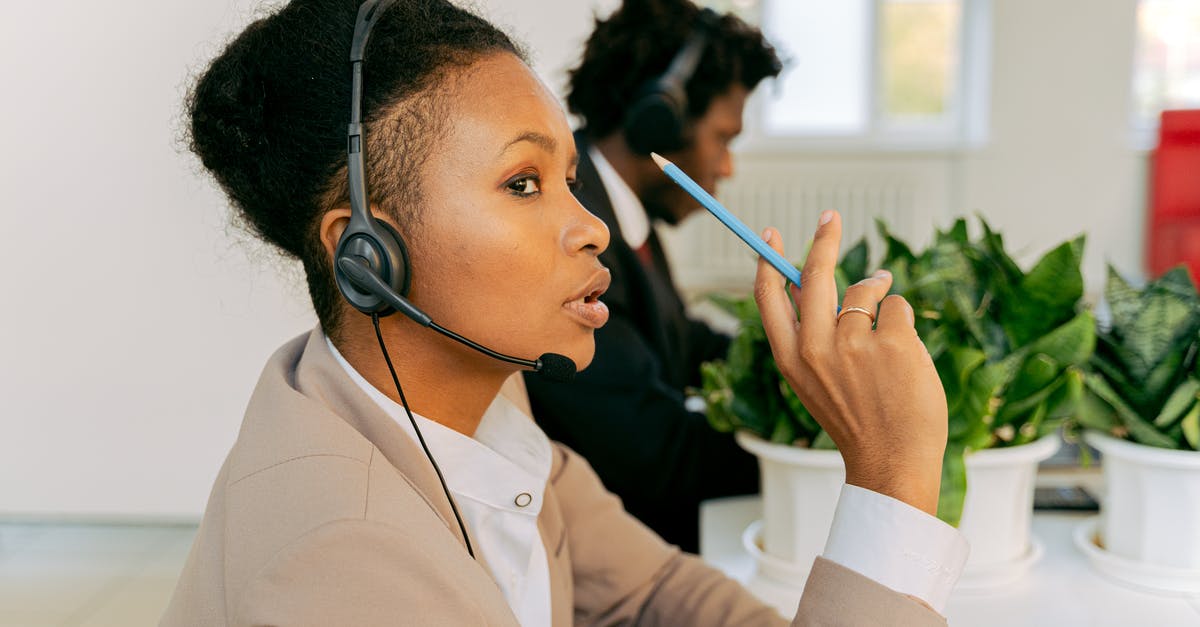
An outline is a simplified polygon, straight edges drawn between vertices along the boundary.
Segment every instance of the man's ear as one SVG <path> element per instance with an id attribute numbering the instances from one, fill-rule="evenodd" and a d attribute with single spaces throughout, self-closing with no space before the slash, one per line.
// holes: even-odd
<path id="1" fill-rule="evenodd" d="M 319 234 L 329 260 L 334 259 L 338 243 L 342 234 L 348 226 L 351 214 L 351 209 L 347 207 L 342 207 L 327 211 L 322 217 L 319 229 Z"/>

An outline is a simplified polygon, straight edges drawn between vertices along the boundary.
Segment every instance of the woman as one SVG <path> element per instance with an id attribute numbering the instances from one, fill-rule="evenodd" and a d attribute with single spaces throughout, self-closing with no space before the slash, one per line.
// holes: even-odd
<path id="1" fill-rule="evenodd" d="M 216 625 L 775 624 L 782 620 L 721 574 L 667 545 L 622 511 L 581 458 L 546 438 L 501 388 L 522 366 L 489 356 L 414 322 L 422 317 L 363 315 L 359 311 L 414 305 L 442 325 L 505 355 L 536 356 L 561 372 L 565 358 L 585 368 L 594 352 L 592 333 L 608 316 L 601 300 L 608 273 L 596 260 L 609 241 L 605 226 L 576 202 L 570 191 L 577 156 L 565 116 L 506 36 L 487 23 L 440 0 L 405 0 L 362 9 L 352 0 L 296 0 L 240 34 L 202 74 L 189 101 L 193 148 L 247 223 L 264 239 L 303 262 L 320 327 L 284 345 L 270 360 L 249 403 L 241 432 L 214 485 L 203 523 L 163 623 Z M 935 509 L 947 413 L 936 373 L 912 326 L 911 309 L 896 296 L 883 301 L 875 331 L 871 321 L 891 279 L 882 274 L 849 289 L 839 322 L 833 276 L 841 219 L 827 211 L 815 239 L 802 290 L 793 289 L 802 325 L 776 272 L 762 264 L 755 286 L 781 370 L 843 450 L 849 483 L 911 515 L 926 517 Z M 817 561 L 797 617 L 798 624 L 884 622 L 941 624 L 922 597 L 880 585 L 832 558 Z M 407 274 L 399 250 L 392 277 L 372 247 L 355 242 L 363 227 L 352 215 L 360 192 L 379 224 L 372 237 L 394 228 L 407 248 Z M 346 124 L 359 109 L 347 57 L 356 34 L 366 56 L 361 66 L 363 134 L 351 125 L 348 162 Z M 363 184 L 355 155 L 365 155 Z"/>

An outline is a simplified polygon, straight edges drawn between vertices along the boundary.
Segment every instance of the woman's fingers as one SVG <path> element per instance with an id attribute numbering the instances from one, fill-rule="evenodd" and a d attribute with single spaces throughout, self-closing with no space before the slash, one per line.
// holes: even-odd
<path id="1" fill-rule="evenodd" d="M 908 337 L 916 335 L 914 324 L 914 315 L 911 305 L 900 295 L 890 295 L 885 298 L 880 306 L 876 328 L 877 334 L 881 336 L 888 335 L 893 335 L 897 337 Z"/>
<path id="2" fill-rule="evenodd" d="M 835 324 L 837 305 L 837 288 L 835 278 L 835 270 L 838 258 L 842 226 L 840 216 L 836 211 L 827 211 L 822 214 L 812 246 L 802 272 L 798 305 L 800 312 L 802 339 L 807 342 L 828 342 Z"/>
<path id="3" fill-rule="evenodd" d="M 886 295 L 891 286 L 892 280 L 891 274 L 883 270 L 847 288 L 843 301 L 842 310 L 837 317 L 837 332 L 840 337 L 848 333 L 863 334 L 871 332 L 879 303 Z"/>
<path id="4" fill-rule="evenodd" d="M 795 309 L 785 287 L 785 281 L 778 271 L 760 256 L 758 262 L 755 283 L 755 297 L 769 342 L 778 364 L 791 364 L 798 358 L 797 347 L 797 321 Z M 783 254 L 782 238 L 774 228 L 767 228 L 763 234 L 763 239 L 778 253 Z"/>

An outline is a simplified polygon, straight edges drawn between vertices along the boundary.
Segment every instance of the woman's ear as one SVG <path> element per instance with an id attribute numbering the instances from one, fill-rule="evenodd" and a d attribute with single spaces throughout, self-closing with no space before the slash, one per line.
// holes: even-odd
<path id="1" fill-rule="evenodd" d="M 351 209 L 344 207 L 330 210 L 323 214 L 319 229 L 319 234 L 329 260 L 333 260 L 336 254 L 337 246 L 342 234 L 348 226 L 351 214 Z"/>

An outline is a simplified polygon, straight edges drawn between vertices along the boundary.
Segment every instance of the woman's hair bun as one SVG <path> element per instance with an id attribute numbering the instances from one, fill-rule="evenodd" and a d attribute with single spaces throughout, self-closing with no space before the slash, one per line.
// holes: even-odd
<path id="1" fill-rule="evenodd" d="M 278 90 L 278 79 L 270 74 L 279 70 L 271 67 L 280 51 L 268 49 L 275 20 L 267 17 L 252 24 L 228 45 L 197 81 L 186 102 L 191 121 L 189 137 L 190 148 L 219 183 L 239 212 L 242 220 L 260 236 L 292 255 L 299 256 L 303 245 L 303 227 L 294 220 L 281 219 L 281 213 L 289 211 L 288 202 L 277 193 L 281 191 L 279 167 L 282 161 L 276 136 L 268 119 L 271 109 L 271 93 Z"/>
<path id="2" fill-rule="evenodd" d="M 619 14 L 629 21 L 645 21 L 651 23 L 669 23 L 673 20 L 686 19 L 699 10 L 697 5 L 689 0 L 625 0 L 618 10 Z"/>
<path id="3" fill-rule="evenodd" d="M 219 143 L 223 148 L 252 153 L 258 152 L 265 142 L 264 114 L 266 97 L 266 90 L 260 74 L 253 67 L 232 56 L 213 66 L 207 81 L 197 86 L 196 98 L 205 100 L 205 106 L 198 108 L 192 123 L 196 138 Z M 235 56 L 244 57 L 244 52 Z"/>

